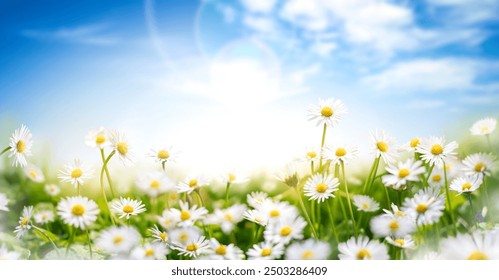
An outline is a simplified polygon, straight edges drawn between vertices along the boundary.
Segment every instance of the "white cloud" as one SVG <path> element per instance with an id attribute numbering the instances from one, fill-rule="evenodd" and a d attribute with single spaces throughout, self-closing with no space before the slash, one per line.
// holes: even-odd
<path id="1" fill-rule="evenodd" d="M 119 40 L 115 37 L 104 34 L 108 28 L 108 24 L 92 24 L 90 25 L 86 25 L 75 27 L 71 27 L 69 28 L 65 27 L 53 30 L 36 30 L 38 29 L 25 30 L 21 33 L 26 37 L 43 40 L 54 40 L 75 43 L 93 45 L 112 45 L 118 43 Z"/>
<path id="2" fill-rule="evenodd" d="M 440 108 L 446 105 L 446 102 L 443 100 L 415 100 L 408 103 L 407 107 L 413 109 L 433 109 Z"/>
<path id="3" fill-rule="evenodd" d="M 315 64 L 308 66 L 301 69 L 290 74 L 290 81 L 291 81 L 295 84 L 300 85 L 304 84 L 306 80 L 310 77 L 315 75 L 320 72 L 321 68 L 322 67 L 318 64 Z"/>
<path id="4" fill-rule="evenodd" d="M 270 32 L 274 29 L 273 26 L 274 26 L 272 21 L 269 17 L 250 15 L 248 15 L 244 17 L 244 24 L 249 27 L 255 30 L 262 32 Z"/>
<path id="5" fill-rule="evenodd" d="M 236 18 L 236 11 L 231 6 L 219 4 L 219 5 L 216 6 L 218 11 L 222 14 L 226 23 L 233 23 Z"/>
<path id="6" fill-rule="evenodd" d="M 277 1 L 278 0 L 241 0 L 242 3 L 245 8 L 251 12 L 260 13 L 270 13 L 273 9 Z"/>
<path id="7" fill-rule="evenodd" d="M 286 20 L 291 22 L 296 25 L 311 31 L 323 31 L 328 27 L 329 23 L 327 11 L 324 8 L 320 1 L 312 0 L 288 0 L 285 4 L 281 12 L 281 17 Z"/>
<path id="8" fill-rule="evenodd" d="M 449 90 L 458 91 L 468 90 L 475 87 L 474 82 L 475 78 L 478 74 L 478 63 L 469 60 L 457 59 L 439 59 L 435 60 L 425 59 L 421 59 L 398 63 L 379 73 L 364 78 L 363 82 L 377 90 L 382 91 L 400 94 L 412 92 L 428 92 L 445 91 Z"/>
<path id="9" fill-rule="evenodd" d="M 329 57 L 332 51 L 336 50 L 338 47 L 336 43 L 332 42 L 324 42 L 321 41 L 314 43 L 310 49 L 321 57 Z"/>
<path id="10" fill-rule="evenodd" d="M 451 20 L 453 24 L 463 25 L 464 24 L 473 24 L 488 21 L 495 21 L 499 20 L 499 16 L 498 12 L 499 8 L 499 2 L 496 0 L 426 0 L 427 3 L 435 7 L 448 9 L 448 15 L 447 20 Z"/>

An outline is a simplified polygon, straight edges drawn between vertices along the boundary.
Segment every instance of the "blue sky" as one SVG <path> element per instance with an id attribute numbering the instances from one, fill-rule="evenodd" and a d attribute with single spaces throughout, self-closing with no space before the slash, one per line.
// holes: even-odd
<path id="1" fill-rule="evenodd" d="M 22 123 L 30 127 L 40 147 L 50 145 L 57 161 L 67 161 L 75 157 L 84 157 L 89 150 L 82 144 L 86 132 L 101 126 L 123 130 L 129 137 L 140 158 L 148 149 L 163 145 L 173 145 L 182 151 L 185 165 L 195 169 L 211 170 L 236 166 L 244 169 L 281 163 L 308 146 L 317 146 L 321 131 L 307 120 L 307 108 L 319 98 L 339 98 L 346 103 L 349 113 L 328 141 L 353 142 L 361 147 L 366 155 L 369 130 L 383 129 L 403 142 L 413 136 L 444 135 L 455 136 L 458 129 L 466 130 L 473 121 L 486 116 L 498 117 L 499 93 L 499 1 L 474 0 L 376 1 L 371 0 L 327 1 L 314 0 L 166 1 L 7 1 L 0 2 L 0 121 L 3 136 Z"/>

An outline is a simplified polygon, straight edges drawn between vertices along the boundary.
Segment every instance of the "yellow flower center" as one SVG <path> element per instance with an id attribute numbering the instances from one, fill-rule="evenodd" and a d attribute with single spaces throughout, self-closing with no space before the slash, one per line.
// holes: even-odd
<path id="1" fill-rule="evenodd" d="M 434 155 L 439 155 L 443 153 L 443 148 L 442 146 L 438 144 L 434 144 L 431 148 L 431 153 Z"/>
<path id="2" fill-rule="evenodd" d="M 184 232 L 180 234 L 179 239 L 181 242 L 185 242 L 188 238 L 190 236 L 186 233 Z"/>
<path id="3" fill-rule="evenodd" d="M 362 250 L 359 250 L 356 256 L 358 260 L 370 259 L 371 257 L 371 255 L 369 251 L 365 249 L 360 249 Z"/>
<path id="4" fill-rule="evenodd" d="M 191 179 L 188 184 L 190 188 L 193 188 L 197 186 L 198 184 L 198 180 L 196 179 Z"/>
<path id="5" fill-rule="evenodd" d="M 25 226 L 29 223 L 29 219 L 25 217 L 21 220 L 20 224 L 23 226 Z"/>
<path id="6" fill-rule="evenodd" d="M 115 244 L 119 244 L 125 239 L 121 236 L 115 236 L 113 240 L 113 243 Z"/>
<path id="7" fill-rule="evenodd" d="M 435 182 L 440 182 L 442 178 L 441 179 L 441 175 L 437 174 L 433 176 L 432 177 L 432 181 Z"/>
<path id="8" fill-rule="evenodd" d="M 428 208 L 426 204 L 422 203 L 421 203 L 416 206 L 416 210 L 419 214 L 423 214 L 427 211 L 427 207 Z"/>
<path id="9" fill-rule="evenodd" d="M 222 245 L 220 245 L 215 249 L 215 253 L 219 255 L 225 255 L 227 253 L 226 246 Z"/>
<path id="10" fill-rule="evenodd" d="M 38 176 L 36 171 L 34 170 L 30 170 L 29 172 L 29 176 L 33 178 L 37 178 Z"/>
<path id="11" fill-rule="evenodd" d="M 314 256 L 314 252 L 311 250 L 305 250 L 302 254 L 302 258 L 305 259 L 312 259 Z"/>
<path id="12" fill-rule="evenodd" d="M 95 143 L 99 145 L 104 143 L 106 141 L 106 137 L 104 135 L 100 134 L 98 135 L 97 136 L 95 140 Z"/>
<path id="13" fill-rule="evenodd" d="M 264 248 L 261 252 L 261 256 L 263 257 L 270 256 L 272 252 L 272 249 L 268 248 Z"/>
<path id="14" fill-rule="evenodd" d="M 26 149 L 26 145 L 24 141 L 23 140 L 19 140 L 16 145 L 16 149 L 18 153 L 23 153 Z"/>
<path id="15" fill-rule="evenodd" d="M 335 154 L 337 157 L 341 157 L 346 155 L 347 153 L 347 151 L 343 148 L 339 148 L 337 149 L 336 150 Z"/>
<path id="16" fill-rule="evenodd" d="M 164 232 L 163 232 L 159 234 L 160 239 L 164 241 L 167 240 L 168 236 L 168 234 Z"/>
<path id="17" fill-rule="evenodd" d="M 316 191 L 319 193 L 325 193 L 327 189 L 327 185 L 326 184 L 321 182 L 322 183 L 317 184 L 316 187 Z"/>
<path id="18" fill-rule="evenodd" d="M 479 251 L 474 251 L 468 256 L 467 260 L 487 260 L 489 259 L 487 255 L 483 252 Z"/>
<path id="19" fill-rule="evenodd" d="M 271 211 L 270 214 L 271 217 L 278 217 L 280 216 L 280 212 L 277 210 L 275 209 Z"/>
<path id="20" fill-rule="evenodd" d="M 152 182 L 151 180 L 150 187 L 150 188 L 154 189 L 158 189 L 160 186 L 160 182 L 157 180 L 153 180 Z"/>
<path id="21" fill-rule="evenodd" d="M 76 216 L 81 216 L 85 213 L 85 209 L 84 206 L 80 205 L 81 204 L 77 204 L 73 206 L 71 212 L 72 210 L 72 214 Z"/>
<path id="22" fill-rule="evenodd" d="M 484 126 L 485 127 L 481 127 L 481 129 L 480 129 L 482 133 L 488 133 L 489 132 L 489 128 Z"/>
<path id="23" fill-rule="evenodd" d="M 405 213 L 403 211 L 397 210 L 394 214 L 400 217 L 404 217 L 405 215 Z"/>
<path id="24" fill-rule="evenodd" d="M 316 152 L 312 151 L 308 152 L 307 153 L 307 157 L 312 159 L 315 158 L 316 158 L 317 154 Z"/>
<path id="25" fill-rule="evenodd" d="M 80 178 L 83 174 L 83 171 L 79 168 L 74 169 L 71 173 L 71 177 L 74 179 Z"/>
<path id="26" fill-rule="evenodd" d="M 232 215 L 230 213 L 226 213 L 224 216 L 224 217 L 227 221 L 232 222 L 234 220 Z"/>
<path id="27" fill-rule="evenodd" d="M 48 215 L 47 214 L 43 214 L 41 217 L 42 220 L 47 220 L 48 219 Z"/>
<path id="28" fill-rule="evenodd" d="M 199 246 L 197 244 L 193 243 L 192 244 L 188 244 L 186 247 L 187 250 L 190 251 L 195 251 L 199 249 Z"/>
<path id="29" fill-rule="evenodd" d="M 149 249 L 145 251 L 145 256 L 147 257 L 154 256 L 154 252 L 155 254 L 154 250 L 150 249 Z"/>
<path id="30" fill-rule="evenodd" d="M 410 147 L 412 148 L 416 148 L 417 146 L 420 142 L 419 138 L 414 138 L 412 139 L 411 139 L 410 143 Z"/>
<path id="31" fill-rule="evenodd" d="M 324 106 L 321 110 L 321 115 L 325 117 L 331 117 L 333 114 L 334 113 L 332 108 L 328 106 Z"/>
<path id="32" fill-rule="evenodd" d="M 361 207 L 362 209 L 367 210 L 369 207 L 370 206 L 366 203 L 362 203 Z"/>
<path id="33" fill-rule="evenodd" d="M 180 217 L 182 221 L 184 221 L 190 219 L 191 215 L 188 211 L 182 210 L 180 214 Z"/>
<path id="34" fill-rule="evenodd" d="M 128 152 L 128 144 L 124 142 L 120 142 L 116 144 L 118 152 L 122 155 L 126 155 Z"/>
<path id="35" fill-rule="evenodd" d="M 396 220 L 392 220 L 389 224 L 390 231 L 391 230 L 395 230 L 399 229 L 399 225 L 397 221 Z"/>
<path id="36" fill-rule="evenodd" d="M 376 142 L 378 143 L 376 144 L 378 149 L 382 152 L 387 152 L 388 150 L 388 144 L 382 141 L 378 141 L 380 142 Z"/>
<path id="37" fill-rule="evenodd" d="M 232 182 L 236 180 L 236 175 L 232 173 L 229 173 L 228 176 L 229 181 Z"/>
<path id="38" fill-rule="evenodd" d="M 123 208 L 123 212 L 129 214 L 134 212 L 134 210 L 133 206 L 129 205 L 125 205 Z"/>
<path id="39" fill-rule="evenodd" d="M 394 240 L 394 242 L 395 243 L 401 247 L 405 245 L 405 240 L 401 239 L 398 239 Z"/>
<path id="40" fill-rule="evenodd" d="M 170 157 L 170 153 L 168 151 L 163 149 L 163 150 L 158 151 L 157 156 L 158 158 L 162 160 L 166 160 Z"/>
<path id="41" fill-rule="evenodd" d="M 484 163 L 480 162 L 476 164 L 474 170 L 477 172 L 482 172 L 486 170 L 486 165 Z"/>
<path id="42" fill-rule="evenodd" d="M 472 186 L 471 183 L 467 182 L 465 182 L 462 186 L 462 191 L 470 190 Z"/>
<path id="43" fill-rule="evenodd" d="M 286 227 L 281 228 L 280 233 L 281 236 L 286 237 L 290 235 L 292 231 L 292 228 L 288 226 L 284 226 Z"/>
<path id="44" fill-rule="evenodd" d="M 169 198 L 171 199 L 169 200 L 175 201 L 178 197 L 176 193 L 171 193 Z"/>
<path id="45" fill-rule="evenodd" d="M 408 169 L 404 168 L 402 169 L 400 169 L 398 174 L 399 178 L 403 178 L 407 177 L 410 173 L 410 171 Z"/>

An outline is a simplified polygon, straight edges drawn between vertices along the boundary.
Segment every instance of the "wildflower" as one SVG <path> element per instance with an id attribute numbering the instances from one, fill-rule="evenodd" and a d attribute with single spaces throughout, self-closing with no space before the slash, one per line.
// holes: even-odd
<path id="1" fill-rule="evenodd" d="M 39 183 L 44 181 L 45 179 L 45 178 L 41 169 L 33 165 L 29 164 L 24 168 L 24 172 L 28 178 L 35 182 Z"/>
<path id="2" fill-rule="evenodd" d="M 415 152 L 421 141 L 421 138 L 417 137 L 414 137 L 409 141 L 404 144 L 400 147 L 400 150 L 405 151 L 411 152 Z"/>
<path id="3" fill-rule="evenodd" d="M 385 168 L 389 174 L 382 176 L 382 181 L 385 186 L 389 186 L 398 191 L 401 187 L 406 186 L 409 181 L 418 181 L 418 175 L 425 173 L 425 169 L 422 165 L 422 161 L 414 161 L 413 159 L 409 159 L 405 162 L 399 162 L 396 166 L 391 164 Z"/>
<path id="4" fill-rule="evenodd" d="M 244 258 L 244 254 L 241 249 L 234 245 L 235 244 L 230 244 L 226 245 L 222 244 L 217 240 L 215 238 L 211 238 L 209 242 L 210 249 L 211 247 L 210 253 L 207 257 L 207 259 L 216 260 L 243 260 Z"/>
<path id="5" fill-rule="evenodd" d="M 16 238 L 18 239 L 22 238 L 29 229 L 31 229 L 31 220 L 33 213 L 33 206 L 30 206 L 26 207 L 26 205 L 23 209 L 23 212 L 19 220 L 19 225 L 15 228 L 14 233 L 16 233 Z"/>
<path id="6" fill-rule="evenodd" d="M 403 204 L 403 211 L 405 212 L 416 220 L 417 225 L 423 225 L 436 223 L 443 214 L 443 209 L 445 208 L 445 204 L 444 197 L 440 195 L 438 190 L 434 188 L 429 187 L 421 190 L 417 193 L 411 198 L 406 198 Z"/>
<path id="7" fill-rule="evenodd" d="M 279 243 L 274 243 L 269 241 L 265 241 L 257 244 L 254 244 L 252 248 L 249 249 L 247 253 L 248 257 L 248 260 L 272 260 L 280 258 L 284 254 L 284 249 L 283 244 Z"/>
<path id="8" fill-rule="evenodd" d="M 92 200 L 86 197 L 78 196 L 74 196 L 72 197 L 67 197 L 62 199 L 57 206 L 57 213 L 66 224 L 79 228 L 83 230 L 94 222 L 95 222 L 100 211 L 96 203 Z"/>
<path id="9" fill-rule="evenodd" d="M 491 170 L 494 166 L 495 158 L 492 154 L 478 153 L 474 154 L 470 155 L 465 158 L 462 163 L 463 163 L 462 171 L 464 171 L 465 175 L 471 176 L 475 175 L 484 176 L 491 176 Z"/>
<path id="10" fill-rule="evenodd" d="M 159 230 L 156 224 L 154 227 L 147 230 L 152 233 L 152 238 L 153 236 L 154 240 L 153 242 L 158 242 L 166 244 L 168 243 L 169 239 L 168 233 L 164 231 Z"/>
<path id="11" fill-rule="evenodd" d="M 459 195 L 463 193 L 469 193 L 473 192 L 479 188 L 482 183 L 482 179 L 479 175 L 476 175 L 472 176 L 466 176 L 457 178 L 452 181 L 449 187 L 452 190 L 458 192 L 458 196 Z"/>
<path id="12" fill-rule="evenodd" d="M 390 163 L 394 162 L 397 155 L 397 148 L 395 144 L 395 139 L 389 136 L 383 131 L 376 131 L 373 133 L 371 133 L 371 137 L 373 145 L 373 151 L 377 157 L 381 157 L 385 163 Z"/>
<path id="13" fill-rule="evenodd" d="M 386 236 L 402 237 L 412 233 L 415 231 L 415 222 L 412 217 L 399 210 L 396 205 L 392 204 L 393 213 L 385 209 L 383 210 L 385 213 L 381 215 L 374 217 L 370 222 L 370 226 L 371 230 L 376 237 L 388 237 Z"/>
<path id="14" fill-rule="evenodd" d="M 141 237 L 139 233 L 135 228 L 126 226 L 112 226 L 101 232 L 96 242 L 96 246 L 100 248 L 109 253 L 118 254 L 126 254 L 140 242 Z"/>
<path id="15" fill-rule="evenodd" d="M 307 239 L 307 240 L 291 244 L 286 250 L 285 259 L 292 260 L 326 260 L 331 253 L 331 250 L 328 243 L 321 241 L 317 241 L 313 239 Z"/>
<path id="16" fill-rule="evenodd" d="M 178 157 L 178 152 L 174 148 L 170 146 L 171 147 L 165 147 L 158 149 L 153 149 L 149 152 L 149 156 L 155 159 L 155 161 L 159 163 L 164 164 L 167 162 L 175 162 L 177 157 Z"/>
<path id="17" fill-rule="evenodd" d="M 187 245 L 190 241 L 194 240 L 198 240 L 201 236 L 201 231 L 196 227 L 178 227 L 169 231 L 170 235 L 170 242 L 171 244 L 184 245 L 182 246 Z"/>
<path id="18" fill-rule="evenodd" d="M 248 178 L 234 171 L 231 171 L 221 176 L 221 180 L 223 184 L 228 184 L 226 183 L 235 184 L 239 184 L 244 183 L 248 181 Z"/>
<path id="19" fill-rule="evenodd" d="M 296 159 L 298 161 L 311 163 L 309 162 L 316 162 L 319 160 L 319 156 L 320 154 L 317 150 L 316 148 L 307 148 L 303 153 L 301 156 Z"/>
<path id="20" fill-rule="evenodd" d="M 474 123 L 470 129 L 471 134 L 474 135 L 488 135 L 492 133 L 495 130 L 497 122 L 496 119 L 492 118 L 484 118 Z"/>
<path id="21" fill-rule="evenodd" d="M 160 225 L 165 229 L 168 230 L 174 228 L 180 220 L 180 216 L 176 215 L 172 212 L 169 210 L 164 210 L 161 216 L 157 216 L 157 220 Z"/>
<path id="22" fill-rule="evenodd" d="M 455 237 L 451 237 L 441 241 L 441 255 L 442 259 L 469 260 L 495 260 L 499 259 L 499 236 L 497 232 L 475 232 L 472 234 L 459 234 Z"/>
<path id="23" fill-rule="evenodd" d="M 156 172 L 149 173 L 139 177 L 136 182 L 136 184 L 141 191 L 145 193 L 150 197 L 156 197 L 167 192 L 175 191 L 175 183 L 162 172 Z"/>
<path id="24" fill-rule="evenodd" d="M 169 254 L 168 249 L 165 245 L 166 244 L 158 243 L 146 243 L 142 246 L 136 247 L 137 248 L 133 249 L 130 255 L 132 259 L 141 260 L 158 260 L 165 259 L 168 252 Z"/>
<path id="25" fill-rule="evenodd" d="M 229 234 L 233 229 L 236 224 L 243 220 L 243 215 L 247 209 L 246 205 L 239 204 L 235 204 L 230 207 L 226 209 L 215 209 L 213 214 L 207 217 L 206 224 L 213 224 L 220 225 L 220 227 L 225 234 Z"/>
<path id="26" fill-rule="evenodd" d="M 85 180 L 91 178 L 93 173 L 92 169 L 79 159 L 75 159 L 73 162 L 65 165 L 64 169 L 60 170 L 58 178 L 61 179 L 61 182 L 69 182 L 76 188 L 84 185 Z"/>
<path id="27" fill-rule="evenodd" d="M 378 210 L 379 210 L 379 203 L 370 197 L 369 196 L 361 195 L 354 195 L 352 199 L 354 204 L 358 209 L 358 211 L 369 212 L 374 212 Z"/>
<path id="28" fill-rule="evenodd" d="M 269 201 L 271 202 L 266 202 L 259 208 L 259 212 L 260 210 L 264 216 L 265 215 L 269 222 L 281 219 L 284 219 L 289 216 L 294 217 L 298 216 L 298 212 L 297 208 L 291 205 L 287 202 L 275 202 Z"/>
<path id="29" fill-rule="evenodd" d="M 28 128 L 24 125 L 22 125 L 21 128 L 15 130 L 10 139 L 10 148 L 8 158 L 14 157 L 14 161 L 13 166 L 18 167 L 16 166 L 24 167 L 27 165 L 26 156 L 31 156 L 31 149 L 33 142 L 31 133 Z"/>
<path id="30" fill-rule="evenodd" d="M 308 179 L 304 187 L 305 196 L 311 197 L 309 200 L 317 200 L 319 204 L 324 201 L 330 197 L 335 197 L 333 192 L 338 190 L 339 180 L 331 175 L 316 174 L 311 176 L 313 177 Z"/>
<path id="31" fill-rule="evenodd" d="M 244 218 L 250 221 L 258 224 L 262 226 L 266 226 L 268 222 L 268 217 L 266 214 L 259 210 L 254 209 L 252 210 L 248 210 L 243 214 Z"/>
<path id="32" fill-rule="evenodd" d="M 204 207 L 199 207 L 196 205 L 191 206 L 193 207 L 189 207 L 189 204 L 185 202 L 179 201 L 180 206 L 180 210 L 178 209 L 173 208 L 169 210 L 176 218 L 179 222 L 178 223 L 179 226 L 191 226 L 198 220 L 205 218 L 205 217 L 208 212 Z"/>
<path id="33" fill-rule="evenodd" d="M 307 224 L 303 218 L 299 216 L 293 217 L 288 216 L 284 219 L 277 220 L 269 224 L 265 229 L 264 234 L 265 240 L 270 241 L 277 243 L 288 244 L 291 240 L 296 239 L 303 239 L 303 230 Z"/>
<path id="34" fill-rule="evenodd" d="M 130 198 L 126 198 L 120 197 L 120 201 L 114 201 L 112 205 L 112 209 L 114 210 L 116 214 L 120 215 L 119 218 L 121 219 L 125 217 L 129 220 L 130 216 L 134 216 L 146 211 L 146 209 L 144 205 L 141 201 L 132 199 Z"/>
<path id="35" fill-rule="evenodd" d="M 389 236 L 384 239 L 388 242 L 388 243 L 396 247 L 402 248 L 405 249 L 410 249 L 415 247 L 415 243 L 411 236 L 406 236 L 402 238 L 395 238 L 395 239 Z"/>
<path id="36" fill-rule="evenodd" d="M 4 193 L 0 193 L 0 211 L 9 211 L 8 207 L 7 206 L 9 201 Z"/>
<path id="37" fill-rule="evenodd" d="M 356 146 L 350 145 L 336 145 L 334 146 L 327 146 L 323 148 L 322 154 L 324 159 L 326 160 L 330 160 L 333 165 L 340 164 L 341 161 L 345 164 L 349 161 L 353 159 L 358 157 L 358 149 Z"/>
<path id="38" fill-rule="evenodd" d="M 389 259 L 387 247 L 379 242 L 375 240 L 369 240 L 369 238 L 364 236 L 358 238 L 352 237 L 348 240 L 338 245 L 339 255 L 339 260 L 387 260 Z"/>
<path id="39" fill-rule="evenodd" d="M 190 256 L 188 257 L 196 258 L 202 254 L 207 253 L 209 252 L 210 248 L 209 241 L 204 238 L 206 237 L 202 236 L 200 236 L 196 239 L 194 239 L 190 240 L 184 244 L 173 243 L 172 248 L 177 250 L 179 251 L 179 255 Z"/>
<path id="40" fill-rule="evenodd" d="M 334 126 L 342 119 L 343 115 L 347 113 L 347 110 L 345 106 L 342 101 L 332 98 L 325 100 L 319 99 L 319 106 L 311 106 L 309 110 L 309 120 L 317 120 L 317 126 L 322 125 L 320 124 L 325 124 L 329 126 Z"/>
<path id="41" fill-rule="evenodd" d="M 53 184 L 49 184 L 45 185 L 45 188 L 44 188 L 48 195 L 49 194 L 51 196 L 55 196 L 59 194 L 60 193 L 60 189 L 57 185 Z"/>
<path id="42" fill-rule="evenodd" d="M 109 133 L 109 140 L 114 151 L 125 165 L 130 165 L 132 162 L 133 154 L 132 154 L 130 146 L 124 134 L 116 130 L 110 130 Z"/>
<path id="43" fill-rule="evenodd" d="M 54 212 L 51 210 L 41 210 L 43 211 L 38 211 L 34 216 L 35 222 L 39 224 L 45 224 L 51 222 L 53 222 L 55 217 L 54 216 Z"/>
<path id="44" fill-rule="evenodd" d="M 417 152 L 421 154 L 421 159 L 430 165 L 434 165 L 440 168 L 442 168 L 445 159 L 450 158 L 457 156 L 455 151 L 458 147 L 458 142 L 453 141 L 445 145 L 445 137 L 431 137 L 429 138 L 422 139 L 421 144 L 417 147 Z"/>
<path id="45" fill-rule="evenodd" d="M 182 183 L 181 181 L 177 187 L 177 192 L 180 193 L 186 193 L 190 194 L 195 190 L 209 184 L 209 180 L 206 178 L 202 176 L 197 176 L 199 177 L 190 177 L 186 178 Z"/>
<path id="46" fill-rule="evenodd" d="M 258 208 L 260 206 L 266 201 L 270 201 L 269 197 L 268 199 L 268 194 L 264 192 L 253 192 L 247 195 L 247 204 L 254 208 Z"/>
<path id="47" fill-rule="evenodd" d="M 97 148 L 102 149 L 111 145 L 109 141 L 109 134 L 107 130 L 102 127 L 101 127 L 97 130 L 92 130 L 87 133 L 85 140 L 85 144 L 93 148 Z"/>

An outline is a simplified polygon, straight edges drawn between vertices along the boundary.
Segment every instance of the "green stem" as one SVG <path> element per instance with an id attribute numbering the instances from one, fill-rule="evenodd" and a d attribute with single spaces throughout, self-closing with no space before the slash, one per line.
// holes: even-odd
<path id="1" fill-rule="evenodd" d="M 376 176 L 379 166 L 381 160 L 381 156 L 379 156 L 376 161 L 375 164 L 373 172 L 367 189 L 367 193 L 368 195 L 371 191 L 372 186 L 376 178 Z"/>
<path id="2" fill-rule="evenodd" d="M 259 238 L 259 237 L 261 234 L 263 230 L 263 226 L 260 225 L 256 223 L 255 224 L 257 227 L 256 231 L 255 229 L 255 234 L 253 236 L 253 240 L 252 244 L 254 244 L 258 242 Z"/>
<path id="3" fill-rule="evenodd" d="M 115 225 L 115 222 L 111 211 L 109 207 L 107 198 L 106 193 L 104 187 L 104 174 L 106 167 L 107 169 L 107 164 L 112 157 L 115 153 L 114 151 L 109 154 L 109 156 L 104 160 L 103 165 L 103 166 L 100 173 L 100 181 L 101 189 L 102 193 L 106 208 L 108 211 L 112 224 Z"/>
<path id="4" fill-rule="evenodd" d="M 161 163 L 162 169 L 166 174 L 166 161 L 162 161 Z"/>
<path id="5" fill-rule="evenodd" d="M 165 195 L 165 200 L 166 208 L 169 210 L 170 209 L 169 200 L 170 193 L 168 191 Z"/>
<path id="6" fill-rule="evenodd" d="M 314 162 L 315 161 L 311 160 L 311 175 L 315 174 L 314 173 Z"/>
<path id="7" fill-rule="evenodd" d="M 488 190 L 486 182 L 486 178 L 484 174 L 483 176 L 483 183 L 482 183 L 484 191 L 484 198 L 486 206 L 489 207 L 490 205 L 490 201 L 489 197 Z"/>
<path id="8" fill-rule="evenodd" d="M 322 137 L 321 144 L 320 153 L 319 168 L 318 166 L 319 170 L 322 166 L 323 157 L 322 156 L 322 150 L 324 146 L 325 142 L 327 128 L 327 124 L 325 123 L 324 122 Z"/>
<path id="9" fill-rule="evenodd" d="M 58 249 L 58 248 L 52 239 L 46 234 L 46 230 L 43 229 L 36 226 L 32 224 L 31 225 L 32 227 L 39 232 L 50 241 L 54 248 L 54 249 Z"/>
<path id="10" fill-rule="evenodd" d="M 104 149 L 100 149 L 101 153 L 101 157 L 104 165 L 103 166 L 106 176 L 111 192 L 112 198 L 113 200 L 115 197 L 115 195 L 111 178 L 107 165 L 105 158 L 104 151 Z M 114 152 L 113 152 L 109 155 L 111 156 Z"/>
<path id="11" fill-rule="evenodd" d="M 434 168 L 434 165 L 431 165 L 429 170 L 428 173 L 427 178 L 426 176 L 424 183 L 426 184 L 423 186 L 428 186 L 428 181 Z"/>
<path id="12" fill-rule="evenodd" d="M 445 162 L 443 162 L 444 180 L 444 186 L 446 194 L 448 210 L 450 215 L 452 224 L 453 224 L 454 234 L 455 236 L 457 233 L 457 226 L 455 222 L 455 219 L 454 214 L 452 208 L 452 204 L 449 192 L 448 183 L 446 166 Z"/>
<path id="13" fill-rule="evenodd" d="M 371 167 L 371 169 L 370 169 L 368 178 L 365 180 L 362 193 L 364 194 L 368 194 L 365 192 L 367 191 L 367 187 L 371 179 L 373 171 L 374 171 L 374 168 L 379 157 L 377 158 L 375 158 Z"/>
<path id="14" fill-rule="evenodd" d="M 87 237 L 89 250 L 90 254 L 90 259 L 93 259 L 93 253 L 91 243 L 90 235 L 88 229 L 86 229 L 86 233 Z"/>
<path id="15" fill-rule="evenodd" d="M 347 194 L 347 198 L 349 210 L 352 221 L 352 224 L 354 229 L 355 237 L 358 237 L 358 233 L 357 230 L 354 216 L 350 198 L 348 186 L 347 179 L 345 175 L 345 169 L 343 161 L 341 161 L 341 167 L 342 175 L 346 193 Z"/>
<path id="16" fill-rule="evenodd" d="M 203 207 L 204 207 L 205 203 L 204 205 L 204 201 L 201 195 L 200 194 L 199 189 L 198 189 L 196 190 L 195 191 L 196 195 L 197 193 L 198 202 L 200 205 L 198 206 Z"/>
<path id="17" fill-rule="evenodd" d="M 69 235 L 70 235 L 66 249 L 66 254 L 67 256 L 70 247 L 73 242 L 74 238 L 74 236 L 76 229 L 74 229 L 70 226 L 68 224 Z"/>
<path id="18" fill-rule="evenodd" d="M 331 224 L 331 225 L 333 232 L 335 238 L 336 244 L 339 244 L 339 240 L 338 235 L 336 229 L 333 212 L 331 208 L 333 208 L 332 207 L 329 202 L 329 200 L 330 199 L 326 200 L 326 207 L 328 210 L 329 217 Z"/>
<path id="19" fill-rule="evenodd" d="M 471 217 L 471 223 L 475 225 L 476 227 L 477 223 L 477 222 L 475 218 L 475 213 L 472 201 L 472 197 L 471 193 L 466 193 L 466 195 L 468 199 L 470 205 Z"/>
<path id="20" fill-rule="evenodd" d="M 385 192 L 387 200 L 388 205 L 387 209 L 390 209 L 391 207 L 391 202 L 388 190 L 388 187 L 383 187 L 385 190 Z"/>
<path id="21" fill-rule="evenodd" d="M 310 217 L 307 212 L 303 199 L 297 187 L 293 188 L 295 189 L 299 199 L 300 205 L 304 214 L 305 217 L 311 229 L 313 235 L 316 240 L 318 240 L 319 239 L 316 231 L 314 226 L 311 221 Z"/>
<path id="22" fill-rule="evenodd" d="M 226 186 L 225 197 L 225 208 L 228 208 L 229 204 L 229 193 L 230 185 L 231 185 L 230 181 L 228 181 Z"/>
<path id="23" fill-rule="evenodd" d="M 9 147 L 6 148 L 0 152 L 0 157 L 2 155 L 11 149 L 10 145 Z"/>

